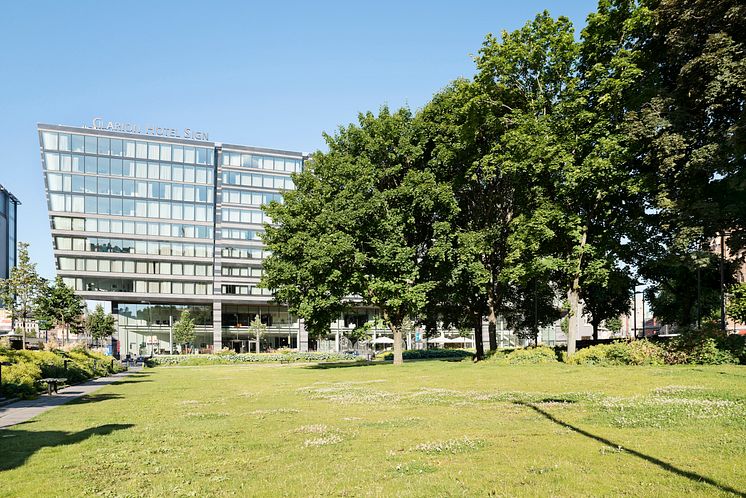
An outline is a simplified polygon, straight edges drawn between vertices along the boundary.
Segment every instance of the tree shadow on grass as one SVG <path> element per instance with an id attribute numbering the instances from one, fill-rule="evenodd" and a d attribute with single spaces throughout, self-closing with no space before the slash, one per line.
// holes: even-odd
<path id="1" fill-rule="evenodd" d="M 339 362 L 319 363 L 311 365 L 307 365 L 301 368 L 316 370 L 317 369 L 332 369 L 341 368 L 364 367 L 372 366 L 383 365 L 387 364 L 387 362 L 377 361 L 367 362 L 369 361 L 350 361 L 346 362 Z M 388 362 L 389 365 L 392 362 Z"/>
<path id="2" fill-rule="evenodd" d="M 116 431 L 131 428 L 134 424 L 107 424 L 72 433 L 61 431 L 40 431 L 10 430 L 0 429 L 0 446 L 2 450 L 0 454 L 0 471 L 11 470 L 22 465 L 35 453 L 45 447 L 56 447 L 77 444 L 93 436 L 99 435 L 103 436 L 108 435 Z"/>
<path id="3" fill-rule="evenodd" d="M 516 401 L 515 404 L 531 408 L 538 413 L 552 422 L 579 434 L 608 446 L 621 449 L 625 452 L 655 465 L 664 470 L 698 483 L 705 483 L 717 488 L 722 491 L 746 498 L 746 493 L 725 484 L 722 484 L 710 478 L 691 471 L 683 470 L 655 457 L 640 452 L 620 445 L 608 439 L 596 435 L 572 425 L 557 418 L 550 413 L 531 403 Z"/>
<path id="4" fill-rule="evenodd" d="M 91 394 L 75 399 L 68 403 L 70 405 L 86 404 L 114 399 L 119 399 L 123 398 L 123 395 L 114 393 L 103 393 L 101 394 Z"/>
<path id="5" fill-rule="evenodd" d="M 112 382 L 110 385 L 114 385 L 114 386 L 118 385 L 131 384 L 137 384 L 142 383 L 153 382 L 152 380 L 146 379 L 132 379 L 130 380 L 124 380 Z"/>

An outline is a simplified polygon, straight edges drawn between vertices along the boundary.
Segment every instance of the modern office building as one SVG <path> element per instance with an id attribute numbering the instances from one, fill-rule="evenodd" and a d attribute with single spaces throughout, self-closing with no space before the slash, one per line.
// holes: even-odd
<path id="1" fill-rule="evenodd" d="M 4 279 L 8 278 L 10 270 L 16 265 L 17 253 L 17 206 L 20 205 L 20 201 L 0 184 L 0 279 Z"/>
<path id="2" fill-rule="evenodd" d="M 40 124 L 38 128 L 56 266 L 64 281 L 86 300 L 109 301 L 118 321 L 119 354 L 146 354 L 171 350 L 170 328 L 184 309 L 189 309 L 198 326 L 197 347 L 206 352 L 228 347 L 243 352 L 257 348 L 246 327 L 258 315 L 267 327 L 268 346 L 307 349 L 307 336 L 301 322 L 283 307 L 273 304 L 271 293 L 257 287 L 266 253 L 259 238 L 267 218 L 259 206 L 281 198 L 282 191 L 294 188 L 290 174 L 302 170 L 305 158 L 303 153 L 211 142 L 207 133 L 156 127 L 146 128 L 95 119 L 89 128 Z"/>

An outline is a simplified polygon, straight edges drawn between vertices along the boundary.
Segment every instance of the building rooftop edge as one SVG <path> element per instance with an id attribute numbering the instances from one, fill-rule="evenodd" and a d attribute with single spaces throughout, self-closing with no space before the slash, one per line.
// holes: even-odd
<path id="1" fill-rule="evenodd" d="M 125 137 L 137 140 L 146 140 L 202 146 L 219 147 L 225 150 L 266 153 L 290 156 L 301 158 L 308 157 L 303 152 L 246 145 L 230 144 L 214 141 L 196 140 L 181 138 L 156 136 L 147 134 L 116 131 L 111 131 L 83 126 L 77 126 L 42 123 L 37 123 L 37 130 L 74 132 L 85 133 L 93 133 L 111 137 Z"/>
<path id="2" fill-rule="evenodd" d="M 8 190 L 1 184 L 0 185 L 0 192 L 6 192 L 9 197 L 18 205 L 22 204 L 20 200 L 13 194 Z"/>

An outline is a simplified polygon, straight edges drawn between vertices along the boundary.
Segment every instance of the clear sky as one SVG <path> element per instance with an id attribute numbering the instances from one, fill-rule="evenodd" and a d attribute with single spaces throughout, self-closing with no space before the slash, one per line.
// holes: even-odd
<path id="1" fill-rule="evenodd" d="M 19 240 L 31 243 L 31 255 L 43 277 L 54 277 L 52 247 L 35 124 L 88 125 L 96 115 L 112 121 L 204 130 L 215 141 L 311 152 L 324 147 L 321 133 L 355 120 L 359 111 L 376 110 L 382 105 L 420 107 L 437 91 L 455 78 L 473 76 L 472 54 L 477 53 L 485 34 L 516 29 L 545 8 L 554 16 L 567 15 L 579 29 L 596 4 L 596 0 L 431 1 L 305 2 L 152 1 L 19 1 L 3 3 L 0 30 L 0 182 L 23 202 L 19 210 Z"/>

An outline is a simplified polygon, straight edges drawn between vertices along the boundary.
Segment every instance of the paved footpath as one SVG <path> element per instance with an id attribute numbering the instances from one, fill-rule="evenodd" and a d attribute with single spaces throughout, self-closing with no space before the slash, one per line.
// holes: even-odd
<path id="1" fill-rule="evenodd" d="M 129 371 L 106 377 L 97 378 L 87 382 L 60 389 L 58 393 L 50 395 L 44 394 L 33 400 L 23 400 L 0 407 L 0 429 L 12 426 L 26 421 L 40 414 L 78 398 L 90 394 L 127 376 L 132 373 L 141 370 L 137 368 L 130 368 Z"/>

